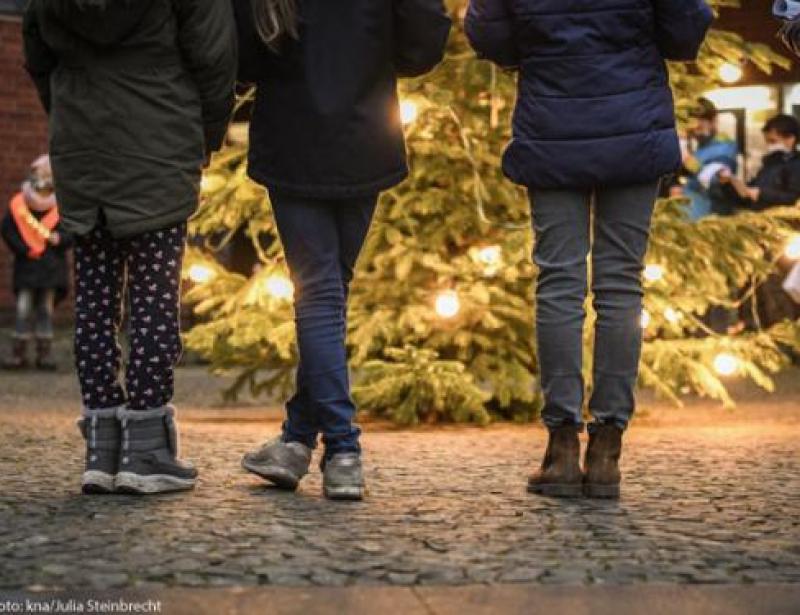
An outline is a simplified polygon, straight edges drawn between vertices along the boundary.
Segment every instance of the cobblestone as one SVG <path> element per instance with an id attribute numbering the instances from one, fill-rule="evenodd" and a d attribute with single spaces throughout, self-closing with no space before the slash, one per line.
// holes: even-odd
<path id="1" fill-rule="evenodd" d="M 275 432 L 278 424 L 183 420 L 184 451 L 202 470 L 200 483 L 193 493 L 139 499 L 124 496 L 82 497 L 77 490 L 82 448 L 71 413 L 61 410 L 33 410 L 0 412 L 0 587 L 7 589 L 50 589 L 184 586 L 293 585 L 460 585 L 474 583 L 595 584 L 656 582 L 691 584 L 800 582 L 800 424 L 762 425 L 755 423 L 725 427 L 640 427 L 629 431 L 624 459 L 624 497 L 620 502 L 547 500 L 525 493 L 525 475 L 543 452 L 546 434 L 538 428 L 500 426 L 484 430 L 455 428 L 406 431 L 366 428 L 365 445 L 369 497 L 364 503 L 332 503 L 323 499 L 317 466 L 295 495 L 272 489 L 238 469 L 240 453 Z"/>

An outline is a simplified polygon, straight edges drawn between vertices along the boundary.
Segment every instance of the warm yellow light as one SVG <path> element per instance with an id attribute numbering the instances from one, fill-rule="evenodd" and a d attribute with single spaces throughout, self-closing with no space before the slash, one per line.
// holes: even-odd
<path id="1" fill-rule="evenodd" d="M 500 246 L 494 245 L 481 248 L 478 253 L 478 257 L 479 261 L 488 266 L 496 266 L 500 264 L 502 256 L 502 249 Z"/>
<path id="2" fill-rule="evenodd" d="M 455 317 L 459 313 L 461 306 L 458 294 L 454 291 L 443 291 L 437 295 L 435 303 L 435 310 L 440 317 L 447 319 Z"/>
<path id="3" fill-rule="evenodd" d="M 667 321 L 675 325 L 681 318 L 681 314 L 673 308 L 669 307 L 664 310 L 664 316 Z"/>
<path id="4" fill-rule="evenodd" d="M 796 235 L 791 237 L 785 249 L 785 256 L 790 259 L 800 259 L 800 235 Z"/>
<path id="5" fill-rule="evenodd" d="M 775 99 L 773 90 L 768 86 L 749 86 L 745 87 L 726 87 L 706 92 L 705 96 L 714 103 L 717 108 L 721 109 L 740 108 L 744 108 L 750 111 L 764 111 L 774 108 L 775 104 Z"/>
<path id="6" fill-rule="evenodd" d="M 417 104 L 413 101 L 409 100 L 403 100 L 400 104 L 400 108 L 401 120 L 404 125 L 408 125 L 414 122 L 417 118 L 419 113 Z"/>
<path id="7" fill-rule="evenodd" d="M 200 264 L 195 264 L 190 266 L 188 273 L 188 276 L 191 281 L 197 284 L 207 283 L 215 277 L 215 272 L 208 266 Z"/>
<path id="8" fill-rule="evenodd" d="M 664 269 L 661 265 L 655 264 L 650 264 L 645 267 L 644 274 L 645 279 L 650 282 L 656 282 L 660 280 L 664 277 Z"/>
<path id="9" fill-rule="evenodd" d="M 741 66 L 731 63 L 723 63 L 719 69 L 719 77 L 724 83 L 733 84 L 741 80 L 743 73 Z"/>
<path id="10" fill-rule="evenodd" d="M 293 298 L 294 292 L 294 285 L 286 276 L 279 274 L 272 274 L 264 281 L 264 288 L 267 293 L 276 299 L 289 300 Z"/>
<path id="11" fill-rule="evenodd" d="M 713 365 L 716 372 L 721 376 L 731 376 L 738 372 L 740 367 L 740 362 L 738 358 L 731 354 L 722 352 L 718 354 L 714 359 Z"/>
<path id="12" fill-rule="evenodd" d="M 647 309 L 643 309 L 641 315 L 640 322 L 642 329 L 647 329 L 651 322 L 651 316 Z"/>
<path id="13" fill-rule="evenodd" d="M 488 277 L 496 274 L 498 270 L 502 265 L 502 248 L 497 245 L 492 245 L 479 248 L 472 253 L 475 261 L 484 267 L 484 272 Z"/>

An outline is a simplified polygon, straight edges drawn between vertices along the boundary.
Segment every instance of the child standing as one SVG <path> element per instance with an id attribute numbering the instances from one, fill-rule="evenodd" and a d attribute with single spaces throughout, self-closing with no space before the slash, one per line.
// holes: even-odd
<path id="1" fill-rule="evenodd" d="M 541 381 L 545 402 L 542 415 L 550 436 L 542 466 L 529 478 L 529 491 L 554 496 L 618 497 L 620 490 L 619 462 L 623 434 L 634 411 L 634 392 L 641 349 L 642 272 L 653 209 L 661 177 L 677 170 L 682 162 L 665 60 L 694 61 L 714 15 L 704 0 L 470 0 L 466 22 L 467 34 L 479 55 L 502 66 L 519 68 L 519 93 L 514 120 L 513 139 L 504 156 L 504 170 L 511 179 L 529 189 L 536 240 L 534 259 L 539 269 L 537 288 L 537 338 Z M 592 260 L 591 281 L 596 312 L 593 390 L 588 406 L 593 418 L 583 474 L 579 458 L 585 388 L 581 369 L 589 254 Z"/>
<path id="2" fill-rule="evenodd" d="M 230 3 L 215 0 L 32 0 L 24 16 L 24 35 L 27 66 L 50 117 L 51 154 L 57 192 L 65 228 L 76 236 L 75 255 L 76 299 L 75 354 L 84 410 L 79 424 L 87 443 L 86 469 L 81 482 L 85 493 L 127 492 L 152 493 L 193 488 L 198 471 L 178 459 L 178 437 L 172 400 L 174 366 L 182 351 L 179 326 L 180 276 L 187 220 L 196 209 L 202 167 L 210 154 L 222 145 L 232 107 L 236 64 L 235 30 Z M 127 289 L 130 353 L 122 379 L 122 358 L 118 339 Z"/>
<path id="3" fill-rule="evenodd" d="M 3 364 L 6 369 L 25 369 L 29 367 L 28 350 L 31 341 L 35 340 L 35 367 L 41 370 L 55 370 L 56 366 L 51 357 L 53 330 L 52 318 L 55 305 L 66 296 L 68 289 L 68 278 L 66 253 L 71 243 L 70 236 L 63 231 L 53 187 L 53 180 L 49 157 L 45 155 L 33 162 L 29 177 L 23 184 L 21 191 L 13 197 L 2 223 L 2 236 L 14 256 L 13 288 L 17 298 L 16 319 L 11 358 Z"/>
<path id="4" fill-rule="evenodd" d="M 241 48 L 240 79 L 257 84 L 257 94 L 251 125 L 249 176 L 269 189 L 273 210 L 296 291 L 295 306 L 300 363 L 297 375 L 297 392 L 287 405 L 287 418 L 281 435 L 243 458 L 244 468 L 284 488 L 294 489 L 309 469 L 312 453 L 321 434 L 326 449 L 322 460 L 324 494 L 331 499 L 362 499 L 364 490 L 358 428 L 353 424 L 355 409 L 350 393 L 345 343 L 347 297 L 354 266 L 365 240 L 380 192 L 401 182 L 408 173 L 397 95 L 397 76 L 421 75 L 434 67 L 442 58 L 451 23 L 441 0 L 266 0 L 234 0 Z"/>

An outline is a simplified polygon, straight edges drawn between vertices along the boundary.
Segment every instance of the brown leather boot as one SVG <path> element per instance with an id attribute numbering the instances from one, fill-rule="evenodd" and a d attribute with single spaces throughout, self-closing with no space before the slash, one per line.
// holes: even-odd
<path id="1" fill-rule="evenodd" d="M 540 469 L 529 478 L 528 485 L 528 492 L 554 497 L 580 497 L 583 489 L 582 485 L 583 477 L 580 467 L 580 441 L 578 436 L 580 428 L 574 425 L 566 425 L 561 427 L 550 430 L 547 449 Z"/>
<path id="2" fill-rule="evenodd" d="M 18 338 L 14 337 L 12 344 L 12 351 L 11 358 L 3 361 L 2 368 L 8 370 L 21 370 L 29 368 L 28 353 L 28 340 L 23 338 Z"/>
<path id="3" fill-rule="evenodd" d="M 39 338 L 36 342 L 36 369 L 43 371 L 57 371 L 57 364 L 51 359 L 52 345 L 52 340 L 45 338 Z"/>
<path id="4" fill-rule="evenodd" d="M 590 430 L 589 441 L 584 464 L 585 469 L 584 488 L 585 496 L 594 498 L 617 499 L 620 495 L 621 472 L 619 466 L 619 460 L 621 455 L 623 430 L 615 425 L 594 425 Z"/>

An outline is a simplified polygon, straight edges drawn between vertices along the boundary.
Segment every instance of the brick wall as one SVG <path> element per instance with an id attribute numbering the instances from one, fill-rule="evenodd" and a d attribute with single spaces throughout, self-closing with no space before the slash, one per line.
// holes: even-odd
<path id="1" fill-rule="evenodd" d="M 33 87 L 24 69 L 20 28 L 20 22 L 17 18 L 0 16 L 0 212 L 5 215 L 7 204 L 27 172 L 30 162 L 38 155 L 47 150 L 47 133 L 46 120 Z M 14 304 L 11 283 L 11 258 L 4 244 L 0 248 L 0 316 L 7 320 L 9 309 Z"/>

